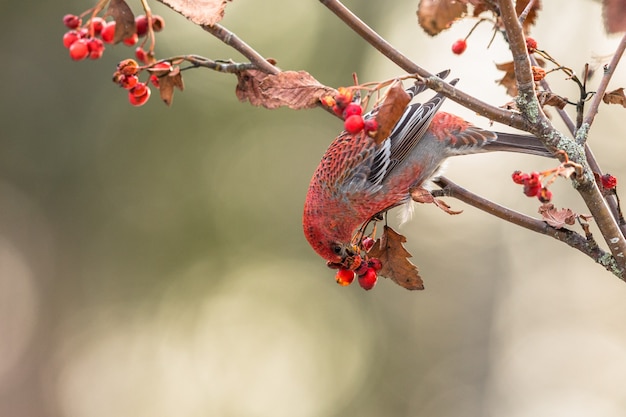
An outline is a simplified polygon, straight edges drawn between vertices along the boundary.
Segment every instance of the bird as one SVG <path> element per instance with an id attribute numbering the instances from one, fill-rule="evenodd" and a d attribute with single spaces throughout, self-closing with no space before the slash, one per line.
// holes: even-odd
<path id="1" fill-rule="evenodd" d="M 534 136 L 495 132 L 478 127 L 458 116 L 438 110 L 446 99 L 443 95 L 437 94 L 428 101 L 408 105 L 386 139 L 379 143 L 366 134 L 350 134 L 344 129 L 328 147 L 311 179 L 305 199 L 302 222 L 305 237 L 314 251 L 325 260 L 330 267 L 352 269 L 350 262 L 359 252 L 359 246 L 355 242 L 359 232 L 373 220 L 380 219 L 382 214 L 395 207 L 410 204 L 412 191 L 424 186 L 437 175 L 443 162 L 453 156 L 495 151 L 508 151 L 549 157 L 554 155 Z M 412 98 L 427 89 L 423 83 L 416 83 L 405 91 Z M 377 108 L 364 115 L 366 120 L 375 116 Z M 448 70 L 437 74 L 441 78 L 448 76 Z M 449 83 L 456 84 L 457 78 Z"/>

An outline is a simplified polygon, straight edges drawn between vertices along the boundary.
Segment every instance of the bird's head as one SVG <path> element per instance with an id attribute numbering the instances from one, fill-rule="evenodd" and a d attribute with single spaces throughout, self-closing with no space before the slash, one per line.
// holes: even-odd
<path id="1" fill-rule="evenodd" d="M 352 242 L 353 230 L 359 225 L 354 225 L 349 221 L 344 221 L 338 217 L 334 217 L 314 214 L 305 210 L 303 221 L 304 234 L 311 247 L 325 260 L 330 267 L 339 268 L 352 269 L 356 258 L 358 257 L 360 263 L 359 248 Z"/>

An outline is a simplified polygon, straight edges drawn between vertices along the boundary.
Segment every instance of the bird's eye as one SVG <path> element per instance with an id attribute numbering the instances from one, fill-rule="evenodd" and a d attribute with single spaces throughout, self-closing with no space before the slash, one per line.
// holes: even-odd
<path id="1" fill-rule="evenodd" d="M 342 246 L 338 244 L 333 244 L 331 247 L 332 251 L 337 255 L 341 255 L 342 253 Z"/>

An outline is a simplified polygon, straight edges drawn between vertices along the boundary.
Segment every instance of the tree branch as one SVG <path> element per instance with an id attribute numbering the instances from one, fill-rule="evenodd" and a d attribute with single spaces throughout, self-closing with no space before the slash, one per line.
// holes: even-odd
<path id="1" fill-rule="evenodd" d="M 319 0 L 329 9 L 372 46 L 401 68 L 407 72 L 421 76 L 423 81 L 428 87 L 467 108 L 491 120 L 525 131 L 529 131 L 530 127 L 527 121 L 518 114 L 489 104 L 453 87 L 416 64 L 395 48 L 355 15 L 338 0 Z"/>
<path id="2" fill-rule="evenodd" d="M 583 169 L 583 175 L 573 176 L 574 186 L 580 194 L 595 220 L 614 258 L 616 267 L 612 272 L 620 278 L 626 273 L 626 240 L 610 211 L 595 182 L 594 176 L 586 158 L 584 147 L 578 142 L 566 137 L 555 129 L 540 107 L 536 97 L 529 59 L 522 27 L 519 22 L 512 0 L 497 0 L 513 57 L 519 92 L 517 103 L 523 117 L 529 121 L 532 127 L 529 131 L 541 139 L 548 148 L 556 148 L 565 152 L 570 160 L 580 165 Z M 580 128 L 575 136 L 586 135 L 586 129 Z"/>
<path id="3" fill-rule="evenodd" d="M 235 34 L 219 24 L 213 25 L 201 25 L 202 29 L 203 29 L 233 48 L 247 58 L 260 70 L 269 74 L 276 74 L 280 72 L 280 69 L 271 64 L 255 50 L 242 40 Z"/>
<path id="4" fill-rule="evenodd" d="M 589 107 L 587 114 L 583 121 L 583 126 L 587 131 L 593 122 L 598 111 L 599 106 L 601 102 L 610 80 L 626 48 L 626 34 L 624 34 L 609 64 L 604 67 L 604 73 L 601 81 Z"/>
<path id="5" fill-rule="evenodd" d="M 612 256 L 597 246 L 594 242 L 575 232 L 564 228 L 558 229 L 550 226 L 545 222 L 520 213 L 497 204 L 475 194 L 463 188 L 446 178 L 442 177 L 434 182 L 441 187 L 445 195 L 455 198 L 496 217 L 529 230 L 554 238 L 585 254 L 604 267 L 609 271 L 614 273 L 618 268 Z M 624 276 L 617 275 L 620 279 L 625 280 Z"/>

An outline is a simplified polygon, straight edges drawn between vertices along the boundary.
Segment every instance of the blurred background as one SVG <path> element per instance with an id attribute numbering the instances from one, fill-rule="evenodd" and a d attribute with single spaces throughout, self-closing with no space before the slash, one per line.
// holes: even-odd
<path id="1" fill-rule="evenodd" d="M 409 292 L 384 279 L 371 292 L 335 284 L 333 274 L 308 246 L 301 231 L 301 211 L 310 176 L 341 123 L 321 111 L 262 110 L 236 101 L 234 76 L 199 70 L 185 72 L 186 91 L 176 94 L 172 108 L 166 108 L 154 93 L 147 105 L 134 109 L 110 79 L 117 62 L 132 55 L 131 47 L 108 47 L 101 61 L 72 62 L 62 44 L 62 15 L 87 10 L 92 2 L 4 2 L 0 6 L 0 47 L 5 60 L 0 125 L 0 415 L 13 417 L 326 416 L 623 416 L 626 412 L 626 328 L 626 285 L 581 254 L 556 241 L 506 224 L 456 200 L 447 201 L 464 214 L 452 217 L 431 206 L 417 206 L 413 220 L 399 228 L 427 286 L 424 292 Z M 317 1 L 276 2 L 281 14 L 264 2 L 236 1 L 228 5 L 223 24 L 284 69 L 306 70 L 327 86 L 349 85 L 355 70 L 362 82 L 389 78 L 403 73 L 360 40 Z M 508 102 L 493 64 L 511 60 L 499 36 L 489 50 L 490 26 L 483 24 L 471 35 L 466 53 L 455 57 L 449 50 L 454 41 L 465 36 L 474 22 L 463 22 L 432 40 L 416 24 L 416 1 L 378 2 L 348 1 L 348 5 L 402 51 L 432 72 L 451 67 L 461 89 L 497 105 Z M 600 67 L 614 50 L 620 37 L 603 34 L 600 4 L 585 0 L 570 3 L 546 2 L 533 34 L 541 48 L 580 73 L 586 61 Z M 457 158 L 449 162 L 447 176 L 473 191 L 533 216 L 539 202 L 525 197 L 509 177 L 513 170 L 533 171 L 554 167 L 554 161 L 515 155 L 492 154 Z M 241 56 L 157 2 L 150 2 L 167 23 L 157 42 L 158 57 L 194 53 L 213 58 L 243 60 Z M 602 106 L 589 140 L 604 171 L 626 179 L 624 108 Z M 566 180 L 552 186 L 556 206 L 587 212 Z M 548 77 L 557 93 L 576 98 L 575 86 L 558 73 Z M 446 108 L 486 128 L 489 122 L 449 101 Z M 621 63 L 610 89 L 626 86 L 626 63 Z M 128 2 L 138 15 L 141 4 L 132 0 Z"/>

